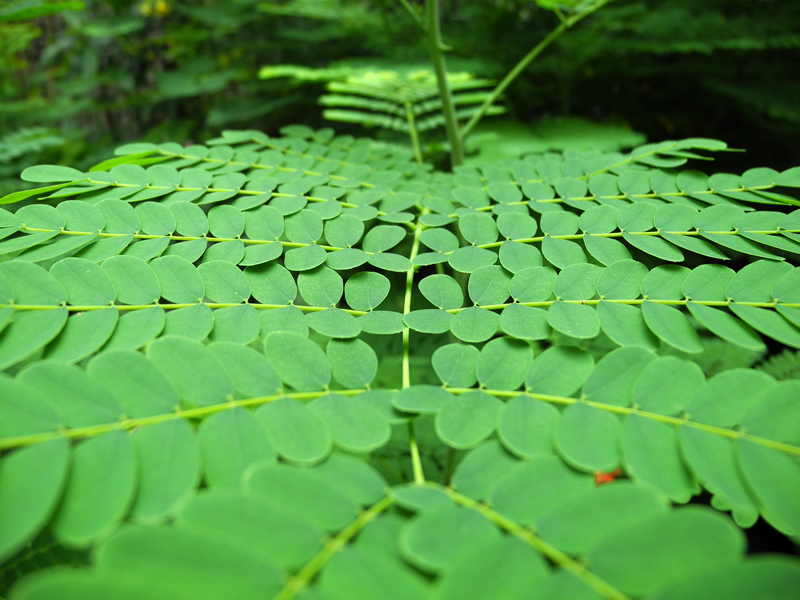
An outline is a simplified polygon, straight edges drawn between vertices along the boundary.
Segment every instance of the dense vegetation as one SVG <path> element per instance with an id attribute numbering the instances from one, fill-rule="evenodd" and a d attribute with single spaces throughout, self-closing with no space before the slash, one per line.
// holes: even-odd
<path id="1" fill-rule="evenodd" d="M 0 596 L 15 600 L 267 598 L 316 600 L 519 599 L 795 600 L 800 591 L 800 224 L 800 155 L 791 143 L 800 119 L 793 97 L 790 63 L 797 54 L 800 8 L 782 2 L 577 0 L 518 2 L 292 0 L 287 2 L 52 2 L 17 0 L 0 7 L 2 78 L 0 257 Z M 716 138 L 758 150 L 743 155 Z"/>

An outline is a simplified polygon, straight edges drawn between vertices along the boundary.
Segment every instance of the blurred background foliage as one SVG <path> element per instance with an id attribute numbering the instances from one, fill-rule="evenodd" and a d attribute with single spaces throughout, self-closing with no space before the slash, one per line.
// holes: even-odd
<path id="1" fill-rule="evenodd" d="M 80 3 L 35 0 L 0 0 L 0 195 L 18 187 L 17 173 L 30 164 L 46 162 L 85 168 L 107 156 L 113 146 L 132 140 L 198 142 L 225 129 L 255 128 L 271 134 L 290 122 L 318 128 L 329 125 L 318 102 L 330 78 L 258 77 L 263 67 L 291 64 L 316 69 L 336 68 L 345 76 L 351 70 L 427 67 L 427 51 L 417 29 L 395 0 L 86 0 Z M 718 138 L 749 152 L 724 158 L 731 169 L 766 165 L 780 170 L 800 163 L 800 2 L 776 0 L 615 0 L 560 38 L 513 83 L 503 99 L 505 116 L 488 118 L 472 136 L 469 148 L 473 154 L 489 159 L 529 152 L 589 145 L 605 150 L 628 147 L 649 141 L 697 136 Z M 452 73 L 468 72 L 478 78 L 499 79 L 558 23 L 556 16 L 532 0 L 441 0 L 443 35 L 450 47 L 447 66 Z M 408 144 L 407 134 L 351 123 L 338 123 L 335 128 L 343 133 L 376 135 Z M 427 155 L 435 160 L 444 134 L 441 130 L 425 134 Z"/>

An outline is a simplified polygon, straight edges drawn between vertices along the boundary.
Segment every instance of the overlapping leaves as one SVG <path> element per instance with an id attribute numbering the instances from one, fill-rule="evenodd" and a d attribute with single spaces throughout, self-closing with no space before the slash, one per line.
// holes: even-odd
<path id="1" fill-rule="evenodd" d="M 27 180 L 50 185 L 3 199 L 25 205 L 0 217 L 0 407 L 0 554 L 5 559 L 46 537 L 67 548 L 92 549 L 91 568 L 35 574 L 18 584 L 11 598 L 208 597 L 443 598 L 524 597 L 533 588 L 552 598 L 748 598 L 797 588 L 797 562 L 774 557 L 743 560 L 743 535 L 727 516 L 708 508 L 672 508 L 705 488 L 741 528 L 762 517 L 781 533 L 800 536 L 799 388 L 757 370 L 731 369 L 707 376 L 688 357 L 711 335 L 751 351 L 764 351 L 763 337 L 800 348 L 797 200 L 772 188 L 799 186 L 798 170 L 753 169 L 740 176 L 674 170 L 701 151 L 724 150 L 724 144 L 702 139 L 649 145 L 626 156 L 586 152 L 539 156 L 450 174 L 430 173 L 390 147 L 294 126 L 275 139 L 256 132 L 229 132 L 205 146 L 131 145 L 85 174 L 66 167 L 40 166 L 25 172 Z M 458 464 L 449 488 L 426 482 L 419 455 L 435 449 L 416 446 L 414 424 L 427 424 Z M 418 334 L 444 334 L 429 361 L 442 386 L 416 384 Z M 407 441 L 416 483 L 405 482 L 390 449 Z M 401 365 L 401 389 L 372 389 L 391 365 Z M 619 469 L 626 480 L 598 488 L 593 474 Z M 381 350 L 400 337 L 405 351 L 395 362 Z"/>

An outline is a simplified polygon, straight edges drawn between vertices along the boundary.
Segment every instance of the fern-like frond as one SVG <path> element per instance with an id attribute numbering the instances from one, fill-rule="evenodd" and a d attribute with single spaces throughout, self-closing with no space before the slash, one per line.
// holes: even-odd
<path id="1" fill-rule="evenodd" d="M 0 138 L 0 163 L 6 163 L 25 155 L 30 154 L 38 153 L 47 148 L 62 145 L 65 140 L 55 135 L 52 131 L 45 128 L 23 128 L 7 134 Z"/>
<path id="2" fill-rule="evenodd" d="M 0 558 L 16 566 L 44 539 L 91 555 L 92 567 L 27 574 L 12 590 L 11 600 L 136 597 L 172 600 L 225 597 L 290 599 L 308 593 L 343 599 L 394 597 L 411 600 L 514 597 L 531 589 L 613 599 L 706 597 L 708 590 L 734 584 L 730 598 L 756 598 L 765 585 L 794 590 L 800 573 L 796 560 L 745 559 L 742 531 L 761 517 L 786 535 L 800 536 L 800 434 L 799 385 L 775 359 L 759 370 L 719 364 L 714 338 L 744 348 L 752 360 L 766 349 L 763 337 L 800 348 L 800 215 L 790 189 L 800 186 L 798 169 L 715 175 L 677 168 L 725 144 L 697 139 L 644 146 L 629 153 L 552 153 L 448 174 L 431 172 L 397 147 L 294 126 L 275 139 L 254 131 L 230 131 L 202 146 L 130 144 L 87 172 L 50 164 L 29 168 L 22 177 L 43 187 L 4 197 L 0 228 Z M 712 508 L 678 507 L 704 488 L 713 495 Z M 386 465 L 385 456 L 406 458 L 409 468 Z M 429 481 L 437 471 L 449 488 Z"/>

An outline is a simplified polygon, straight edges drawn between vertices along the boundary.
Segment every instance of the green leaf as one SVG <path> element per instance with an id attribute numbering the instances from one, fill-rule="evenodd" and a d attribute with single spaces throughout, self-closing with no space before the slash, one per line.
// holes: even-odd
<path id="1" fill-rule="evenodd" d="M 182 400 L 190 406 L 209 406 L 226 402 L 233 394 L 233 384 L 229 375 L 215 355 L 206 346 L 187 338 L 172 335 L 159 338 L 147 347 L 147 355 L 163 373 L 178 392 Z"/>
<path id="2" fill-rule="evenodd" d="M 327 346 L 327 356 L 332 372 L 333 378 L 345 388 L 355 389 L 368 387 L 375 377 L 378 369 L 378 358 L 374 350 L 366 343 L 358 338 L 350 340 L 331 340 Z"/>
<path id="3" fill-rule="evenodd" d="M 315 211 L 304 209 L 286 218 L 284 226 L 284 233 L 290 242 L 309 244 L 313 244 L 322 237 L 323 231 L 323 222 L 321 216 Z"/>
<path id="4" fill-rule="evenodd" d="M 0 533 L 0 557 L 4 560 L 12 556 L 27 543 L 32 540 L 48 520 L 55 508 L 67 477 L 70 458 L 70 447 L 66 439 L 60 438 L 37 445 L 15 451 L 4 456 L 0 466 Z"/>
<path id="5" fill-rule="evenodd" d="M 658 600 L 676 600 L 683 598 L 690 600 L 698 600 L 702 598 L 717 600 L 745 600 L 759 596 L 770 597 L 776 600 L 790 600 L 800 581 L 800 569 L 793 560 L 774 555 L 749 558 L 743 562 L 692 577 L 668 588 L 657 596 Z"/>
<path id="6" fill-rule="evenodd" d="M 644 348 L 636 346 L 632 346 L 615 350 L 605 355 L 599 362 L 586 381 L 583 387 L 583 395 L 590 401 L 617 406 L 630 406 L 633 401 L 633 393 L 636 383 L 647 365 L 656 358 L 655 354 Z"/>
<path id="7" fill-rule="evenodd" d="M 500 317 L 495 312 L 474 306 L 463 310 L 456 314 L 450 322 L 450 328 L 453 334 L 460 340 L 472 343 L 478 343 L 491 339 L 497 332 L 499 325 Z"/>
<path id="8" fill-rule="evenodd" d="M 402 314 L 398 312 L 386 311 L 373 311 L 361 316 L 357 320 L 363 332 L 372 334 L 387 335 L 401 332 L 405 327 Z"/>
<path id="9" fill-rule="evenodd" d="M 715 505 L 723 505 L 731 509 L 735 520 L 741 527 L 751 527 L 759 517 L 758 508 L 741 475 L 737 464 L 736 453 L 733 441 L 692 427 L 680 427 L 679 432 L 681 454 L 699 482 L 714 494 Z"/>
<path id="10" fill-rule="evenodd" d="M 136 477 L 133 447 L 129 435 L 124 432 L 110 432 L 95 438 L 91 438 L 78 444 L 73 453 L 69 479 L 64 496 L 53 524 L 54 535 L 63 544 L 75 547 L 86 547 L 114 530 L 125 515 L 134 494 Z M 88 512 L 86 506 L 92 506 Z"/>
<path id="11" fill-rule="evenodd" d="M 782 343 L 796 348 L 800 347 L 800 328 L 784 319 L 781 313 L 766 309 L 732 303 L 729 306 L 735 315 L 744 321 L 752 328 Z"/>
<path id="12" fill-rule="evenodd" d="M 391 249 L 401 242 L 406 236 L 406 229 L 402 227 L 394 225 L 379 225 L 371 229 L 364 237 L 362 244 L 362 249 L 369 253 L 377 253 L 384 252 Z"/>
<path id="13" fill-rule="evenodd" d="M 479 353 L 478 349 L 471 345 L 459 344 L 449 344 L 435 349 L 431 359 L 432 365 L 437 375 L 445 386 L 461 388 L 470 388 L 477 382 L 477 364 Z"/>
<path id="14" fill-rule="evenodd" d="M 705 377 L 698 364 L 669 356 L 658 358 L 648 364 L 642 372 L 634 390 L 634 403 L 643 410 L 666 415 L 675 415 L 685 410 L 689 403 L 696 393 L 705 383 Z"/>
<path id="15" fill-rule="evenodd" d="M 781 452 L 744 439 L 736 440 L 738 455 L 738 464 L 750 490 L 752 490 L 764 517 L 772 526 L 789 536 L 797 536 L 800 531 L 800 512 L 794 499 L 800 489 L 800 469 L 796 460 Z"/>
<path id="16" fill-rule="evenodd" d="M 240 269 L 231 263 L 220 261 L 212 261 L 201 264 L 197 269 L 203 281 L 206 296 L 214 302 L 227 303 L 238 303 L 247 301 L 250 296 L 250 287 L 246 278 Z"/>
<path id="17" fill-rule="evenodd" d="M 250 288 L 252 296 L 260 303 L 280 306 L 293 303 L 297 294 L 297 286 L 291 273 L 285 268 L 275 263 L 253 267 L 248 267 L 243 271 Z"/>
<path id="18" fill-rule="evenodd" d="M 512 279 L 510 289 L 511 296 L 518 302 L 543 302 L 548 300 L 553 296 L 553 292 L 556 279 L 556 273 L 552 268 L 536 266 L 532 266 L 516 272 Z"/>
<path id="19" fill-rule="evenodd" d="M 575 234 L 578 230 L 579 224 L 579 217 L 573 213 L 568 211 L 554 211 L 543 214 L 541 220 L 541 227 L 543 232 L 549 236 L 566 236 Z"/>
<path id="20" fill-rule="evenodd" d="M 156 235 L 167 236 L 172 234 L 176 228 L 176 220 L 172 210 L 168 207 L 156 202 L 142 202 L 136 206 L 135 210 L 140 222 L 142 231 L 149 235 Z"/>
<path id="21" fill-rule="evenodd" d="M 324 423 L 315 416 L 304 404 L 289 398 L 283 398 L 265 405 L 256 412 L 256 416 L 269 433 L 279 455 L 291 461 L 301 464 L 313 464 L 325 458 L 331 450 L 331 435 Z"/>
<path id="22" fill-rule="evenodd" d="M 50 273 L 61 285 L 66 293 L 66 301 L 73 306 L 99 306 L 113 303 L 116 297 L 116 291 L 111 280 L 105 272 L 93 262 L 77 258 L 66 258 L 51 266 Z"/>
<path id="23" fill-rule="evenodd" d="M 106 199 L 101 201 L 96 205 L 103 216 L 105 222 L 105 226 L 104 230 L 108 233 L 123 234 L 135 234 L 139 232 L 141 227 L 140 220 L 134 209 L 128 203 L 118 199 Z"/>
<path id="24" fill-rule="evenodd" d="M 386 298 L 389 294 L 391 287 L 390 280 L 380 273 L 366 271 L 356 273 L 350 277 L 345 285 L 344 290 L 345 297 L 348 304 L 353 310 L 370 311 L 379 306 Z"/>
<path id="25" fill-rule="evenodd" d="M 404 388 L 392 398 L 392 405 L 399 410 L 414 413 L 422 413 L 435 414 L 439 412 L 443 406 L 453 398 L 452 394 L 443 388 L 430 385 L 413 385 Z"/>
<path id="26" fill-rule="evenodd" d="M 532 589 L 540 589 L 548 573 L 544 560 L 529 546 L 520 540 L 509 537 L 472 547 L 459 556 L 450 569 L 441 579 L 440 596 L 443 600 L 452 600 L 469 597 L 478 600 L 488 600 L 492 598 L 521 598 Z"/>
<path id="27" fill-rule="evenodd" d="M 688 301 L 687 306 L 692 316 L 696 318 L 699 323 L 719 337 L 731 343 L 746 349 L 757 351 L 765 350 L 766 346 L 757 333 L 749 326 L 723 310 Z"/>
<path id="28" fill-rule="evenodd" d="M 365 229 L 363 221 L 352 215 L 343 214 L 326 222 L 324 228 L 325 237 L 329 245 L 341 248 L 349 248 L 356 244 L 360 241 Z"/>
<path id="29" fill-rule="evenodd" d="M 600 322 L 595 309 L 591 306 L 555 301 L 547 311 L 547 322 L 554 329 L 568 336 L 583 339 L 589 339 L 597 336 L 600 328 Z"/>
<path id="30" fill-rule="evenodd" d="M 514 241 L 507 240 L 500 245 L 499 256 L 500 263 L 510 272 L 516 273 L 527 267 L 542 265 L 542 256 L 540 251 L 535 246 Z"/>
<path id="31" fill-rule="evenodd" d="M 451 505 L 447 505 L 436 510 L 426 511 L 412 519 L 402 528 L 398 541 L 400 552 L 408 560 L 425 571 L 434 573 L 446 570 L 459 560 L 461 556 L 475 549 L 500 540 L 500 534 L 496 528 L 476 511 Z"/>
<path id="32" fill-rule="evenodd" d="M 4 276 L 13 291 L 15 303 L 23 305 L 27 304 L 53 306 L 58 306 L 66 302 L 66 294 L 63 288 L 53 276 L 40 266 L 30 263 L 18 261 L 0 262 L 0 276 Z"/>
<path id="33" fill-rule="evenodd" d="M 122 405 L 103 387 L 91 379 L 80 369 L 55 360 L 37 362 L 30 365 L 17 376 L 18 381 L 42 394 L 58 412 L 65 425 L 72 427 L 83 427 L 117 422 L 125 414 Z"/>
<path id="34" fill-rule="evenodd" d="M 194 531 L 223 540 L 232 546 L 237 547 L 262 558 L 266 562 L 280 565 L 285 568 L 298 567 L 309 560 L 322 547 L 324 535 L 321 530 L 271 505 L 258 497 L 246 495 L 239 491 L 217 489 L 198 494 L 178 515 L 180 529 Z"/>
<path id="35" fill-rule="evenodd" d="M 619 465 L 620 458 L 618 449 L 621 425 L 618 416 L 581 403 L 576 403 L 567 407 L 562 413 L 553 438 L 555 446 L 566 461 L 577 469 L 589 472 L 599 471 L 612 473 Z"/>
<path id="36" fill-rule="evenodd" d="M 592 257 L 604 265 L 609 266 L 615 262 L 622 260 L 631 260 L 631 254 L 624 244 L 614 239 L 592 235 L 585 235 L 583 239 L 586 249 Z"/>
<path id="37" fill-rule="evenodd" d="M 662 497 L 658 496 L 653 490 L 626 482 L 621 482 L 599 487 L 548 514 L 537 522 L 537 529 L 543 540 L 568 553 L 583 555 L 589 552 L 605 539 L 643 520 L 667 514 L 667 506 Z"/>
<path id="38" fill-rule="evenodd" d="M 743 534 L 727 519 L 710 509 L 702 507 L 688 507 L 638 523 L 620 531 L 599 543 L 588 555 L 589 567 L 599 576 L 625 593 L 633 595 L 647 595 L 694 575 L 739 562 L 743 554 L 745 542 Z M 655 535 L 661 540 L 657 553 L 653 553 L 651 542 Z"/>
<path id="39" fill-rule="evenodd" d="M 597 283 L 600 276 L 604 270 L 598 266 L 584 263 L 567 266 L 558 275 L 554 287 L 554 292 L 558 300 L 588 300 L 593 298 L 597 292 Z"/>
<path id="40" fill-rule="evenodd" d="M 286 331 L 295 333 L 303 337 L 308 337 L 308 326 L 304 316 L 301 310 L 294 306 L 285 306 L 280 308 L 260 311 L 259 319 L 264 338 L 269 332 L 276 331 Z"/>
<path id="41" fill-rule="evenodd" d="M 489 496 L 493 509 L 520 524 L 531 525 L 553 510 L 585 494 L 594 488 L 593 478 L 587 475 L 580 474 L 566 466 L 562 460 L 554 456 L 535 456 L 520 467 L 515 469 L 498 483 Z"/>
<path id="42" fill-rule="evenodd" d="M 299 248 L 294 248 L 286 252 L 284 258 L 284 266 L 291 271 L 307 271 L 319 266 L 325 262 L 327 255 L 326 251 L 318 245 L 311 245 Z"/>
<path id="43" fill-rule="evenodd" d="M 677 432 L 674 426 L 662 423 L 633 414 L 626 417 L 623 427 L 621 446 L 625 471 L 636 482 L 640 481 L 653 485 L 673 501 L 679 503 L 686 503 L 699 489 L 678 450 Z"/>
<path id="44" fill-rule="evenodd" d="M 460 216 L 458 223 L 460 233 L 466 241 L 474 245 L 480 245 L 493 243 L 497 240 L 498 234 L 498 228 L 493 218 L 486 213 L 470 212 Z"/>
<path id="45" fill-rule="evenodd" d="M 419 281 L 418 287 L 420 291 L 427 300 L 437 307 L 446 310 L 450 310 L 460 308 L 463 304 L 463 294 L 457 281 L 448 275 L 431 275 Z"/>
<path id="46" fill-rule="evenodd" d="M 783 276 L 792 271 L 792 267 L 784 262 L 760 260 L 752 263 L 739 270 L 727 288 L 727 297 L 736 302 L 773 302 L 772 291 L 776 284 Z"/>
<path id="47" fill-rule="evenodd" d="M 473 391 L 457 396 L 453 396 L 442 405 L 436 417 L 436 431 L 441 440 L 456 449 L 465 449 L 475 447 L 495 430 L 495 425 L 503 407 L 503 403 L 487 393 L 479 391 Z"/>
<path id="48" fill-rule="evenodd" d="M 641 285 L 648 272 L 647 268 L 641 263 L 631 260 L 620 260 L 607 267 L 601 274 L 597 284 L 597 292 L 601 298 L 612 300 L 635 300 L 641 295 Z"/>
<path id="49" fill-rule="evenodd" d="M 284 219 L 280 212 L 276 209 L 270 206 L 260 206 L 257 209 L 245 212 L 245 232 L 248 238 L 252 240 L 260 240 L 267 241 L 278 240 L 284 230 Z"/>
<path id="50" fill-rule="evenodd" d="M 202 456 L 204 475 L 206 481 L 211 487 L 237 489 L 241 487 L 244 473 L 249 466 L 256 462 L 275 462 L 275 452 L 266 432 L 251 412 L 237 407 L 213 415 L 202 423 L 198 431 L 198 439 Z"/>
<path id="51" fill-rule="evenodd" d="M 391 435 L 391 429 L 389 425 L 380 413 L 363 395 L 349 396 L 337 394 L 329 394 L 313 400 L 308 406 L 309 411 L 325 424 L 330 431 L 334 443 L 345 451 L 361 453 L 371 451 L 381 447 L 387 443 Z"/>
<path id="52" fill-rule="evenodd" d="M 335 306 L 340 300 L 343 294 L 343 281 L 341 276 L 335 271 L 327 267 L 322 266 L 310 271 L 304 272 L 297 275 L 297 283 L 301 296 L 309 306 L 322 307 L 328 307 Z"/>
<path id="53" fill-rule="evenodd" d="M 187 421 L 180 419 L 175 419 L 139 429 L 132 436 L 138 467 L 138 491 L 131 515 L 133 519 L 141 523 L 150 524 L 161 522 L 178 511 L 193 496 L 200 477 L 200 461 L 198 444 L 195 435 Z"/>
<path id="54" fill-rule="evenodd" d="M 25 169 L 19 177 L 25 181 L 39 183 L 62 182 L 68 181 L 73 182 L 84 180 L 86 179 L 86 175 L 78 170 L 68 167 L 53 165 L 36 165 Z"/>
<path id="55" fill-rule="evenodd" d="M 795 409 L 794 399 L 797 395 L 800 382 L 792 380 L 779 382 L 774 386 L 768 386 L 765 391 L 756 399 L 740 422 L 742 426 L 752 435 L 764 437 L 781 442 L 794 443 L 798 442 L 798 422 L 800 415 Z"/>
<path id="56" fill-rule="evenodd" d="M 269 334 L 265 340 L 265 354 L 283 381 L 299 391 L 316 391 L 328 386 L 331 377 L 330 368 L 324 353 L 317 345 L 298 334 L 284 331 L 276 331 Z"/>
<path id="57" fill-rule="evenodd" d="M 155 271 L 146 263 L 138 258 L 126 256 L 113 256 L 103 262 L 102 268 L 110 279 L 116 291 L 117 300 L 123 304 L 136 305 L 144 305 L 156 302 L 161 296 L 161 285 Z"/>
<path id="58" fill-rule="evenodd" d="M 16 311 L 12 314 L 11 323 L 0 332 L 0 369 L 5 369 L 29 357 L 43 347 L 60 333 L 67 321 L 68 313 L 66 308 L 62 307 L 53 310 L 31 311 Z"/>
<path id="59" fill-rule="evenodd" d="M 467 273 L 473 272 L 482 266 L 491 265 L 497 262 L 498 256 L 495 252 L 486 249 L 473 246 L 468 246 L 460 248 L 452 253 L 448 261 L 451 267 L 457 271 Z"/>
<path id="60" fill-rule="evenodd" d="M 58 335 L 45 347 L 44 358 L 61 360 L 68 363 L 78 362 L 96 351 L 105 344 L 115 329 L 118 319 L 118 312 L 116 308 L 110 307 L 99 310 L 95 310 L 74 314 L 68 318 L 66 324 Z"/>
<path id="61" fill-rule="evenodd" d="M 333 486 L 312 469 L 302 469 L 279 464 L 277 465 L 257 465 L 245 475 L 245 488 L 255 496 L 276 509 L 319 529 L 332 532 L 341 530 L 358 515 L 359 505 L 342 491 Z"/>
<path id="62" fill-rule="evenodd" d="M 168 256 L 155 259 L 148 263 L 157 277 L 161 288 L 161 295 L 170 302 L 192 304 L 203 301 L 205 291 L 203 279 L 195 267 L 186 259 L 176 256 Z"/>
<path id="63" fill-rule="evenodd" d="M 369 256 L 368 260 L 369 264 L 379 269 L 388 271 L 405 273 L 412 268 L 412 264 L 410 260 L 403 255 L 385 252 L 380 252 Z"/>
<path id="64" fill-rule="evenodd" d="M 458 238 L 452 233 L 446 229 L 440 228 L 431 228 L 425 230 L 420 234 L 419 238 L 422 243 L 433 251 L 444 253 L 449 253 L 454 251 L 459 248 Z"/>
<path id="65" fill-rule="evenodd" d="M 168 597 L 188 597 L 207 600 L 228 592 L 241 599 L 255 599 L 262 593 L 275 594 L 280 588 L 281 580 L 279 570 L 245 550 L 227 544 L 218 539 L 180 528 L 164 527 L 130 527 L 122 530 L 106 542 L 97 552 L 96 560 L 100 572 L 110 572 L 123 579 L 145 582 Z"/>
<path id="66" fill-rule="evenodd" d="M 362 331 L 359 323 L 355 317 L 341 309 L 333 307 L 320 311 L 313 312 L 305 314 L 305 319 L 309 327 L 325 336 L 335 338 L 354 338 Z"/>
<path id="67" fill-rule="evenodd" d="M 158 306 L 131 311 L 122 315 L 117 322 L 116 328 L 103 349 L 107 350 L 118 349 L 136 350 L 152 340 L 164 329 L 166 319 L 164 310 Z"/>
<path id="68" fill-rule="evenodd" d="M 573 346 L 556 345 L 549 348 L 535 358 L 526 375 L 525 386 L 532 392 L 542 394 L 560 396 L 571 396 L 581 388 L 594 369 L 594 360 L 589 353 Z"/>
<path id="69" fill-rule="evenodd" d="M 505 303 L 510 294 L 511 275 L 504 269 L 498 266 L 484 266 L 477 269 L 470 275 L 468 285 L 468 290 L 470 298 L 476 305 L 481 306 L 497 305 Z M 459 308 L 454 306 L 451 308 Z"/>
<path id="70" fill-rule="evenodd" d="M 559 418 L 559 413 L 557 409 L 550 405 L 527 396 L 517 396 L 507 402 L 498 422 L 498 435 L 504 446 L 521 458 L 528 459 L 541 455 L 551 455 L 553 449 L 552 442 L 553 432 Z"/>
<path id="71" fill-rule="evenodd" d="M 134 418 L 140 418 L 169 413 L 178 408 L 179 398 L 171 383 L 158 369 L 155 364 L 141 353 L 128 350 L 113 350 L 99 354 L 89 362 L 87 369 L 88 375 L 109 390 L 121 403 L 127 414 Z"/>
<path id="72" fill-rule="evenodd" d="M 419 575 L 395 560 L 378 552 L 374 552 L 357 547 L 348 547 L 334 555 L 322 573 L 318 587 L 326 597 L 354 600 L 369 600 L 375 598 L 385 598 L 393 600 L 425 600 L 431 597 L 427 582 Z"/>
<path id="73" fill-rule="evenodd" d="M 540 308 L 525 306 L 517 304 L 510 304 L 501 312 L 499 325 L 501 330 L 505 333 L 516 338 L 528 340 L 538 340 L 547 339 L 551 333 L 551 329 L 546 320 L 546 311 Z"/>
<path id="74" fill-rule="evenodd" d="M 545 237 L 542 243 L 542 253 L 547 260 L 559 269 L 575 264 L 583 263 L 587 262 L 586 256 L 580 245 L 572 241 L 549 237 Z"/>
<path id="75" fill-rule="evenodd" d="M 281 381 L 272 366 L 266 359 L 264 355 L 249 347 L 237 343 L 225 341 L 215 341 L 210 344 L 209 348 L 221 363 L 232 379 L 236 392 L 246 397 L 262 397 L 280 393 L 281 387 Z"/>
<path id="76" fill-rule="evenodd" d="M 484 500 L 497 484 L 513 472 L 523 467 L 525 463 L 517 459 L 503 448 L 496 440 L 490 440 L 477 448 L 467 453 L 464 459 L 457 465 L 453 478 L 453 483 L 456 489 L 472 498 Z"/>
<path id="77" fill-rule="evenodd" d="M 681 351 L 692 354 L 702 352 L 703 348 L 698 335 L 686 317 L 676 308 L 655 302 L 645 301 L 642 305 L 642 314 L 647 325 L 654 334 L 667 344 Z"/>
<path id="78" fill-rule="evenodd" d="M 169 205 L 169 209 L 174 217 L 177 231 L 180 235 L 188 237 L 201 237 L 207 234 L 209 229 L 208 219 L 202 209 L 198 206 L 190 202 L 179 202 Z"/>
<path id="79" fill-rule="evenodd" d="M 283 246 L 278 242 L 247 244 L 244 248 L 243 256 L 237 263 L 243 266 L 251 266 L 260 265 L 274 260 L 280 257 L 283 252 Z"/>
<path id="80" fill-rule="evenodd" d="M 623 233 L 623 239 L 631 245 L 645 253 L 663 260 L 673 262 L 680 262 L 684 260 L 684 256 L 680 249 L 660 237 L 630 233 Z"/>
<path id="81" fill-rule="evenodd" d="M 489 342 L 482 348 L 477 363 L 477 374 L 478 380 L 483 387 L 500 390 L 515 390 L 522 386 L 533 359 L 533 351 L 528 343 L 508 337 L 500 337 Z"/>
<path id="82" fill-rule="evenodd" d="M 248 304 L 225 307 L 215 310 L 212 316 L 210 308 L 206 311 L 212 319 L 213 327 L 210 338 L 213 342 L 236 342 L 242 344 L 250 344 L 258 338 L 260 331 L 260 324 L 258 312 L 254 307 Z M 196 305 L 197 307 L 208 308 L 208 305 Z M 200 339 L 209 333 L 206 329 L 203 335 Z"/>
<path id="83" fill-rule="evenodd" d="M 756 370 L 739 368 L 727 370 L 716 374 L 707 381 L 692 397 L 686 410 L 693 420 L 719 426 L 732 426 L 740 423 L 750 407 L 762 393 L 773 388 L 774 380 L 764 372 Z"/>

